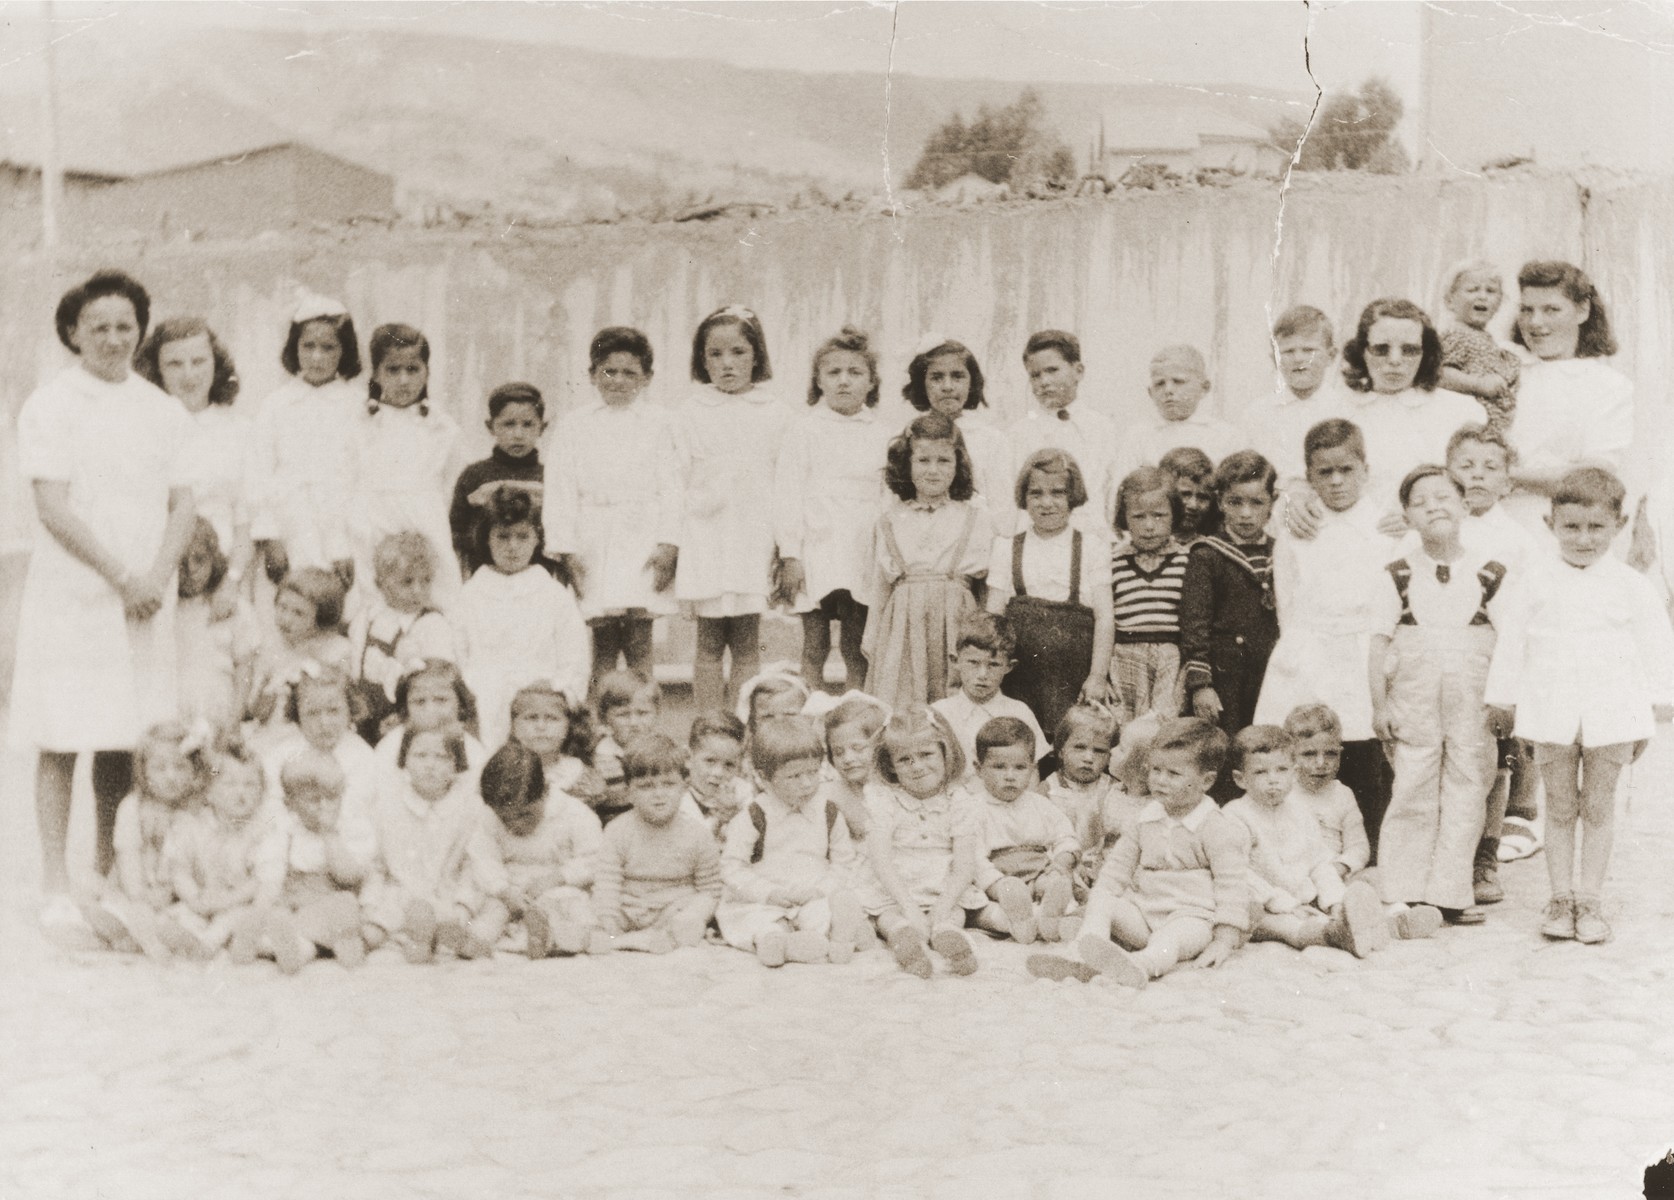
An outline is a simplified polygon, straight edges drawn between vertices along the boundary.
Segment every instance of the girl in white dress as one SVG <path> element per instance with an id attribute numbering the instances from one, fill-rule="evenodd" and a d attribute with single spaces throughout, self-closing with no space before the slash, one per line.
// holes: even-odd
<path id="1" fill-rule="evenodd" d="M 590 378 L 601 399 L 560 421 L 556 452 L 546 469 L 543 506 L 549 553 L 566 555 L 593 638 L 592 687 L 624 659 L 629 670 L 651 672 L 653 619 L 676 611 L 673 592 L 680 499 L 668 413 L 643 397 L 652 376 L 653 352 L 645 335 L 635 328 L 609 327 L 596 334 L 589 348 Z"/>
<path id="2" fill-rule="evenodd" d="M 802 676 L 810 688 L 821 689 L 831 646 L 830 625 L 838 622 L 840 651 L 845 667 L 844 691 L 863 687 L 867 665 L 861 644 L 873 589 L 871 534 L 884 501 L 883 471 L 891 432 L 874 412 L 880 398 L 877 359 L 865 334 L 848 326 L 816 350 L 807 399 L 813 410 L 788 425 L 779 456 L 776 491 L 777 541 L 782 558 L 781 593 L 803 620 Z"/>
<path id="3" fill-rule="evenodd" d="M 350 430 L 366 396 L 350 382 L 361 374 L 359 347 L 352 319 L 340 302 L 311 294 L 303 298 L 294 312 L 280 363 L 294 378 L 265 399 L 255 418 L 251 480 L 255 491 L 251 533 L 270 579 L 276 584 L 291 567 L 331 567 L 349 581 L 353 571 L 353 553 L 349 538 L 352 454 Z"/>
<path id="4" fill-rule="evenodd" d="M 176 569 L 194 524 L 191 495 L 182 460 L 190 422 L 177 403 L 129 369 L 149 316 L 149 297 L 138 283 L 120 272 L 102 271 L 64 295 L 54 317 L 59 339 L 79 360 L 33 392 L 18 416 L 19 473 L 31 483 L 40 526 L 23 590 L 11 708 L 13 742 L 37 749 L 36 808 L 43 852 L 44 924 L 49 930 L 73 930 L 83 923 L 68 894 L 65 851 L 76 755 L 91 751 L 96 802 L 96 869 L 104 875 L 112 863 L 115 808 L 130 789 L 133 749 L 145 727 L 173 715 L 175 707 L 173 625 Z"/>
<path id="5" fill-rule="evenodd" d="M 363 597 L 370 599 L 374 554 L 381 540 L 393 534 L 415 530 L 427 539 L 438 563 L 449 553 L 453 538 L 448 519 L 453 485 L 462 468 L 458 425 L 431 400 L 428 389 L 430 346 L 421 331 L 401 323 L 379 326 L 368 340 L 371 374 L 366 405 L 353 423 L 352 530 L 357 580 L 361 580 Z M 446 613 L 456 604 L 461 586 L 457 571 L 436 571 L 430 601 Z"/>
<path id="6" fill-rule="evenodd" d="M 248 594 L 245 584 L 253 555 L 250 532 L 252 510 L 250 477 L 253 428 L 245 413 L 234 407 L 240 385 L 233 360 L 209 326 L 200 318 L 177 318 L 160 322 L 143 342 L 135 361 L 135 370 L 179 401 L 191 418 L 193 430 L 185 451 L 185 465 L 198 517 L 210 522 L 227 563 L 224 580 L 230 587 L 216 593 L 215 615 L 222 620 L 233 615 L 237 597 Z"/>
<path id="7" fill-rule="evenodd" d="M 692 379 L 705 387 L 689 396 L 674 414 L 673 434 L 682 493 L 675 592 L 685 611 L 697 619 L 693 688 L 698 712 L 725 706 L 741 681 L 757 675 L 760 665 L 760 618 L 772 593 L 775 559 L 773 506 L 775 471 L 787 410 L 769 390 L 757 386 L 772 378 L 762 326 L 753 311 L 731 305 L 706 316 L 695 333 L 691 366 Z M 730 687 L 723 660 L 731 654 Z"/>
<path id="8" fill-rule="evenodd" d="M 1002 429 L 990 416 L 984 392 L 984 374 L 974 354 L 962 343 L 933 332 L 923 336 L 909 365 L 907 382 L 901 395 L 919 412 L 937 412 L 956 422 L 972 462 L 975 502 L 991 516 L 994 537 L 1007 537 L 1016 532 L 1019 517 L 1012 503 L 1011 448 Z"/>
<path id="9" fill-rule="evenodd" d="M 467 684 L 477 698 L 482 739 L 492 749 L 504 744 L 511 729 L 511 700 L 522 687 L 537 680 L 554 681 L 557 687 L 575 699 L 585 695 L 590 658 L 587 627 L 571 591 L 534 562 L 540 547 L 541 533 L 532 497 L 526 492 L 503 488 L 493 496 L 483 526 L 491 565 L 480 568 L 464 587 L 456 617 L 460 634 L 460 664 Z"/>

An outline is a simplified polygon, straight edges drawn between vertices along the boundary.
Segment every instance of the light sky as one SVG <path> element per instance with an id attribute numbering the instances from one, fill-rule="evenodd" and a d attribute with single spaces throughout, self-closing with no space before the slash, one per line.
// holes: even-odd
<path id="1" fill-rule="evenodd" d="M 1407 0 L 1137 0 L 1116 3 L 913 0 L 892 4 L 821 0 L 742 0 L 736 3 L 537 3 L 239 0 L 128 2 L 56 0 L 52 26 L 63 37 L 122 38 L 203 24 L 250 25 L 332 32 L 399 26 L 421 32 L 552 42 L 651 58 L 700 57 L 747 67 L 1076 82 L 1248 85 L 1304 92 L 1316 81 L 1326 90 L 1353 87 L 1372 75 L 1387 77 L 1409 101 L 1403 137 L 1417 146 L 1423 94 L 1430 96 L 1432 158 L 1466 168 L 1513 147 L 1556 167 L 1590 162 L 1619 167 L 1674 169 L 1674 138 L 1663 137 L 1659 117 L 1674 111 L 1674 0 L 1453 0 L 1425 5 Z M 0 82 L 29 77 L 38 66 L 43 0 L 0 0 Z M 1420 44 L 1429 32 L 1429 92 L 1421 90 Z M 1313 79 L 1303 65 L 1306 43 Z"/>

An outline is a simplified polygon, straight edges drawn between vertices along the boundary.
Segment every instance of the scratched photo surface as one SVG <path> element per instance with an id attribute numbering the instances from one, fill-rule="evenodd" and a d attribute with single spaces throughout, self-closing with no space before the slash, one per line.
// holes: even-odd
<path id="1" fill-rule="evenodd" d="M 726 305 L 756 313 L 772 360 L 772 395 L 800 419 L 816 350 L 847 325 L 870 338 L 881 445 L 918 415 L 902 392 L 916 354 L 951 339 L 981 363 L 986 410 L 964 418 L 973 452 L 1040 412 L 1022 350 L 1035 330 L 1072 330 L 1082 349 L 1078 409 L 1116 433 L 1109 472 L 1156 420 L 1156 352 L 1193 346 L 1203 419 L 1260 447 L 1278 426 L 1273 324 L 1292 305 L 1317 307 L 1345 345 L 1370 301 L 1403 296 L 1440 320 L 1452 268 L 1480 260 L 1505 281 L 1488 339 L 1509 346 L 1519 318 L 1517 270 L 1532 259 L 1576 263 L 1598 288 L 1633 401 L 1616 459 L 1633 521 L 1619 548 L 1666 601 L 1674 567 L 1667 471 L 1674 377 L 1674 5 L 1657 3 L 714 3 L 88 3 L 5 0 L 0 23 L 0 726 L 0 1197 L 1103 1197 L 1587 1197 L 1641 1195 L 1644 1170 L 1674 1149 L 1674 886 L 1674 754 L 1665 726 L 1621 776 L 1603 910 L 1614 936 L 1597 946 L 1543 939 L 1548 854 L 1501 863 L 1488 919 L 1369 952 L 1261 941 L 1133 988 L 1111 975 L 1043 979 L 1034 955 L 1078 959 L 1077 942 L 1024 944 L 971 927 L 977 971 L 916 978 L 875 938 L 848 962 L 765 966 L 721 937 L 664 953 L 582 953 L 529 962 L 524 922 L 477 955 L 412 965 L 391 940 L 354 967 L 329 952 L 290 973 L 265 952 L 254 964 L 122 952 L 77 916 L 99 895 L 91 754 L 76 759 L 66 854 L 42 853 L 37 700 L 72 658 L 30 653 L 26 580 L 44 552 L 25 401 L 75 362 L 53 329 L 58 297 L 102 267 L 127 271 L 149 291 L 151 321 L 202 317 L 237 367 L 236 413 L 251 424 L 291 380 L 280 354 L 300 303 L 340 302 L 360 333 L 399 322 L 425 334 L 428 414 L 457 426 L 449 470 L 490 457 L 489 393 L 524 380 L 544 396 L 543 462 L 561 462 L 568 420 L 597 406 L 604 384 L 588 347 L 607 325 L 640 329 L 655 354 L 641 403 L 671 415 L 691 399 L 693 330 Z M 657 728 L 683 752 L 704 686 L 700 633 L 670 599 L 652 634 Z M 760 663 L 797 668 L 805 622 L 783 603 L 761 617 Z M 259 555 L 239 571 L 254 642 L 273 635 L 274 591 Z M 370 490 L 341 498 L 349 527 L 378 519 Z M 355 548 L 358 602 L 373 603 L 371 548 Z M 282 706 L 247 723 L 253 743 L 285 732 Z M 337 445 L 291 431 L 305 461 L 343 453 Z M 49 914 L 64 866 L 80 909 Z M 824 667 L 833 696 L 845 689 L 841 646 Z"/>

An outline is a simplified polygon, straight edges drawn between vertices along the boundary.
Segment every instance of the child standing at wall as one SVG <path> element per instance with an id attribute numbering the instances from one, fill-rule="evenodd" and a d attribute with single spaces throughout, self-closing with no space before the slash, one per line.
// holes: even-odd
<path id="1" fill-rule="evenodd" d="M 847 326 L 816 351 L 808 394 L 811 411 L 788 425 L 777 468 L 777 540 L 782 558 L 780 588 L 783 599 L 801 616 L 803 633 L 801 672 L 810 689 L 823 689 L 825 667 L 831 648 L 831 624 L 839 626 L 839 647 L 845 670 L 844 691 L 864 685 L 867 664 L 861 645 L 873 588 L 871 536 L 885 497 L 882 474 L 890 433 L 874 411 L 879 400 L 877 357 L 864 333 Z"/>
<path id="2" fill-rule="evenodd" d="M 1023 701 L 1001 693 L 1004 678 L 1016 667 L 1014 638 L 1009 622 L 1002 616 L 982 610 L 972 610 L 961 619 L 952 669 L 959 689 L 930 706 L 951 725 L 968 760 L 967 779 L 973 774 L 976 761 L 976 734 L 994 718 L 1007 717 L 1023 721 L 1045 753 L 1045 736 L 1032 710 Z"/>
<path id="3" fill-rule="evenodd" d="M 772 595 L 775 554 L 773 509 L 775 472 L 788 410 L 762 385 L 772 377 L 762 325 L 753 311 L 734 305 L 713 312 L 700 323 L 694 337 L 691 367 L 692 380 L 706 386 L 692 394 L 674 413 L 673 437 L 683 494 L 675 596 L 698 624 L 693 693 L 699 712 L 719 708 L 736 695 L 738 684 L 760 670 L 760 618 Z M 723 659 L 730 654 L 730 676 L 723 668 Z"/>
<path id="4" fill-rule="evenodd" d="M 976 915 L 976 926 L 1026 944 L 1040 937 L 1051 942 L 1058 940 L 1060 921 L 1073 902 L 1072 879 L 1081 849 L 1067 815 L 1049 799 L 1032 788 L 1037 747 L 1031 729 L 1018 719 L 1001 717 L 984 724 L 977 738 L 977 779 L 970 787 L 982 810 L 983 853 L 976 883 L 993 902 Z"/>
<path id="5" fill-rule="evenodd" d="M 479 522 L 497 485 L 509 484 L 532 490 L 544 482 L 539 443 L 547 427 L 544 398 L 532 384 L 516 382 L 499 385 L 488 395 L 486 428 L 495 441 L 489 457 L 467 465 L 458 475 L 448 513 L 453 549 L 463 579 L 468 580 L 480 567 L 488 564 L 480 552 Z"/>
<path id="6" fill-rule="evenodd" d="M 1198 448 L 1215 462 L 1250 444 L 1247 436 L 1236 425 L 1202 413 L 1200 408 L 1210 389 L 1207 367 L 1201 352 L 1189 344 L 1164 347 L 1154 355 L 1149 367 L 1149 396 L 1156 410 L 1155 417 L 1123 432 L 1122 451 L 1116 458 L 1116 478 L 1120 479 L 1139 467 L 1155 465 L 1172 450 L 1183 447 Z"/>
<path id="7" fill-rule="evenodd" d="M 1386 902 L 1434 907 L 1452 924 L 1480 924 L 1485 917 L 1474 905 L 1473 866 L 1496 768 L 1495 742 L 1483 696 L 1494 646 L 1498 596 L 1507 571 L 1501 563 L 1467 551 L 1459 537 L 1464 501 L 1458 484 L 1438 465 L 1411 470 L 1398 491 L 1408 523 L 1420 533 L 1422 548 L 1391 563 L 1377 598 L 1377 634 L 1373 637 L 1369 665 L 1374 729 L 1390 749 L 1395 788 L 1374 849 Z"/>
<path id="8" fill-rule="evenodd" d="M 1514 718 L 1516 735 L 1535 743 L 1534 756 L 1548 795 L 1546 850 L 1552 893 L 1540 930 L 1546 937 L 1596 943 L 1611 937 L 1599 903 L 1614 832 L 1616 782 L 1623 767 L 1632 761 L 1674 706 L 1674 639 L 1667 616 L 1650 583 L 1609 553 L 1610 543 L 1626 522 L 1623 485 L 1610 471 L 1589 467 L 1567 473 L 1553 495 L 1549 520 L 1562 562 L 1542 562 L 1517 589 L 1514 607 L 1505 614 L 1486 691 L 1488 703 Z M 1578 831 L 1582 838 L 1576 873 Z"/>
<path id="9" fill-rule="evenodd" d="M 1175 538 L 1187 546 L 1201 536 L 1213 532 L 1220 521 L 1215 504 L 1213 484 L 1215 465 L 1204 452 L 1192 447 L 1183 447 L 1167 452 L 1158 463 L 1158 468 L 1170 477 L 1172 493 L 1180 500 L 1181 515 L 1175 531 Z"/>
<path id="10" fill-rule="evenodd" d="M 597 860 L 594 889 L 595 928 L 589 941 L 589 953 L 603 953 L 623 949 L 660 953 L 699 945 L 715 913 L 721 890 L 719 854 L 714 839 L 701 822 L 679 812 L 684 755 L 670 739 L 660 734 L 648 734 L 627 743 L 622 760 L 631 809 L 606 827 Z"/>
<path id="11" fill-rule="evenodd" d="M 1079 457 L 1091 505 L 1078 524 L 1097 537 L 1104 537 L 1113 504 L 1114 454 L 1122 439 L 1113 419 L 1077 400 L 1085 371 L 1079 339 L 1068 331 L 1048 329 L 1031 334 L 1022 356 L 1035 403 L 1005 431 L 1011 453 L 1011 480 L 1035 451 L 1055 448 Z"/>
<path id="12" fill-rule="evenodd" d="M 886 481 L 897 500 L 877 521 L 873 552 L 879 575 L 879 602 L 869 611 L 863 649 L 868 661 L 866 690 L 896 712 L 909 705 L 934 703 L 948 694 L 948 666 L 957 648 L 959 626 L 964 614 L 976 607 L 971 582 L 987 570 L 989 553 L 985 522 L 970 501 L 973 494 L 971 464 L 955 424 L 943 415 L 932 413 L 916 418 L 888 447 Z"/>
<path id="13" fill-rule="evenodd" d="M 1180 602 L 1190 551 L 1173 536 L 1184 520 L 1183 506 L 1168 473 L 1156 467 L 1143 467 L 1127 475 L 1118 486 L 1114 524 L 1125 539 L 1113 549 L 1112 578 L 1114 644 L 1111 662 L 1113 698 L 1121 725 L 1152 713 L 1161 718 L 1178 716 L 1183 703 L 1180 692 Z"/>
<path id="14" fill-rule="evenodd" d="M 1181 652 L 1186 700 L 1196 716 L 1216 723 L 1229 737 L 1251 724 L 1278 629 L 1272 579 L 1273 540 L 1265 531 L 1273 508 L 1275 472 L 1267 460 L 1254 451 L 1238 451 L 1219 464 L 1213 482 L 1223 525 L 1217 533 L 1199 539 L 1191 548 L 1181 601 Z M 1215 798 L 1223 802 L 1236 792 L 1228 772 L 1215 783 Z"/>
<path id="15" fill-rule="evenodd" d="M 361 374 L 361 360 L 353 321 L 340 301 L 307 294 L 293 311 L 281 363 L 292 379 L 266 398 L 256 415 L 252 440 L 253 512 L 251 534 L 270 580 L 276 584 L 294 568 L 334 568 L 347 586 L 354 574 L 354 550 L 349 531 L 354 472 L 354 427 L 366 396 L 349 382 Z"/>
<path id="16" fill-rule="evenodd" d="M 1276 725 L 1301 704 L 1324 703 L 1338 716 L 1344 740 L 1341 765 L 1343 780 L 1357 796 L 1376 858 L 1377 834 L 1389 796 L 1388 767 L 1372 727 L 1372 710 L 1366 672 L 1372 636 L 1378 629 L 1376 613 L 1383 568 L 1395 551 L 1395 541 L 1377 531 L 1382 512 L 1365 494 L 1367 476 L 1366 447 L 1358 426 L 1335 417 L 1311 427 L 1303 441 L 1307 480 L 1325 507 L 1319 532 L 1306 541 L 1281 528 L 1274 551 L 1274 591 L 1280 635 L 1267 666 L 1253 719 L 1261 725 Z"/>
<path id="17" fill-rule="evenodd" d="M 571 590 L 534 564 L 542 539 L 538 513 L 529 493 L 504 489 L 493 496 L 482 527 L 492 565 L 481 568 L 464 587 L 457 613 L 463 674 L 478 700 L 482 738 L 493 748 L 503 744 L 510 729 L 510 700 L 523 686 L 537 679 L 553 680 L 559 689 L 576 698 L 584 695 L 591 659 L 587 628 Z"/>
<path id="18" fill-rule="evenodd" d="M 1028 704 L 1042 726 L 1055 728 L 1063 713 L 1078 702 L 1105 703 L 1110 691 L 1110 651 L 1113 635 L 1108 548 L 1070 525 L 1072 512 L 1088 502 L 1088 491 L 1075 458 L 1049 448 L 1030 455 L 1018 473 L 1015 494 L 1018 507 L 1026 512 L 1031 527 L 1009 539 L 995 539 L 988 567 L 987 607 L 993 613 L 1004 613 L 1016 640 L 1017 664 L 1002 684 L 1007 694 Z"/>
<path id="19" fill-rule="evenodd" d="M 653 621 L 676 610 L 674 592 L 680 507 L 679 481 L 669 412 L 644 397 L 654 373 L 651 342 L 637 329 L 615 326 L 596 333 L 589 347 L 589 376 L 600 400 L 565 417 L 560 424 L 555 455 L 547 473 L 544 505 L 550 548 L 564 555 L 575 579 L 582 609 L 593 633 L 592 687 L 622 661 L 629 670 L 651 672 Z"/>
<path id="20" fill-rule="evenodd" d="M 373 578 L 373 558 L 378 543 L 390 534 L 411 530 L 420 533 L 429 543 L 433 561 L 440 562 L 453 540 L 448 520 L 451 491 L 461 469 L 458 426 L 431 398 L 429 387 L 430 342 L 418 329 L 400 323 L 379 326 L 369 340 L 371 371 L 366 405 L 355 421 L 351 528 L 354 534 L 357 579 L 364 582 Z M 458 598 L 460 579 L 449 570 L 434 579 L 433 594 L 438 607 L 449 611 Z"/>
<path id="21" fill-rule="evenodd" d="M 1446 274 L 1443 292 L 1443 306 L 1453 320 L 1440 334 L 1443 354 L 1439 386 L 1478 398 L 1487 412 L 1489 427 L 1501 430 L 1508 428 L 1513 418 L 1521 362 L 1514 352 L 1498 344 L 1486 328 L 1503 303 L 1504 284 L 1500 271 L 1492 264 L 1478 259 L 1457 265 Z"/>
<path id="22" fill-rule="evenodd" d="M 1222 769 L 1228 746 L 1227 735 L 1206 720 L 1190 718 L 1164 722 L 1150 749 L 1148 782 L 1151 796 L 1130 833 L 1120 839 L 1106 861 L 1088 901 L 1077 946 L 1081 965 L 1047 955 L 1029 959 L 1029 972 L 1049 979 L 1105 973 L 1124 986 L 1140 987 L 1190 961 L 1209 968 L 1228 960 L 1250 931 L 1249 833 L 1236 818 L 1221 811 L 1207 793 Z"/>
<path id="23" fill-rule="evenodd" d="M 808 717 L 776 717 L 763 722 L 752 738 L 751 757 L 765 789 L 727 823 L 721 870 L 724 888 L 716 919 L 723 937 L 735 948 L 754 952 L 763 966 L 776 967 L 786 963 L 849 962 L 863 921 L 859 903 L 846 884 L 857 858 L 847 826 L 834 802 L 819 802 L 824 749 L 818 726 Z"/>
<path id="24" fill-rule="evenodd" d="M 861 900 L 901 969 L 927 980 L 932 972 L 929 948 L 943 956 L 954 975 L 969 975 L 977 969 L 977 959 L 963 929 L 989 902 L 975 884 L 981 851 L 981 811 L 966 789 L 955 786 L 964 769 L 962 752 L 946 721 L 925 706 L 917 705 L 896 712 L 887 723 L 878 753 L 879 786 L 874 795 L 865 847 L 873 877 L 862 886 Z"/>

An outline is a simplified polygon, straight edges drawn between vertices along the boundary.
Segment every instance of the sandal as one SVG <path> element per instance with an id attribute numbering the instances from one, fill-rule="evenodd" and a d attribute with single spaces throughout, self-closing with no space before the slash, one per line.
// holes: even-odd
<path id="1" fill-rule="evenodd" d="M 1517 820 L 1507 819 L 1503 825 L 1497 856 L 1501 863 L 1521 860 L 1532 856 L 1541 850 L 1543 843 L 1540 833 L 1534 825 Z"/>

